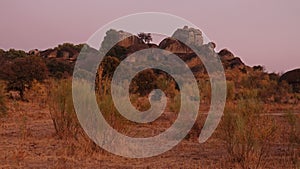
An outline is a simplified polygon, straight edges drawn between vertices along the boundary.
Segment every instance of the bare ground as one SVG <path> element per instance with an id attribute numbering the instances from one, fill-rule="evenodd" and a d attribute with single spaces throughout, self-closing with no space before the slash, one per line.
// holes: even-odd
<path id="1" fill-rule="evenodd" d="M 0 168 L 92 168 L 235 168 L 239 167 L 228 161 L 227 154 L 224 145 L 216 138 L 216 134 L 203 144 L 197 142 L 196 134 L 190 134 L 195 136 L 185 139 L 179 144 L 171 150 L 158 156 L 144 159 L 133 159 L 117 156 L 104 151 L 96 152 L 90 152 L 86 151 L 85 147 L 78 147 L 74 141 L 70 140 L 65 140 L 59 139 L 56 135 L 49 112 L 46 106 L 42 106 L 34 103 L 15 102 L 10 104 L 10 109 L 7 116 L 0 119 Z M 285 132 L 286 128 L 286 121 L 280 116 L 276 116 L 276 120 L 280 125 L 278 139 L 274 141 L 267 163 L 263 168 L 292 168 L 289 158 L 286 154 L 287 148 L 286 140 L 287 136 Z"/>

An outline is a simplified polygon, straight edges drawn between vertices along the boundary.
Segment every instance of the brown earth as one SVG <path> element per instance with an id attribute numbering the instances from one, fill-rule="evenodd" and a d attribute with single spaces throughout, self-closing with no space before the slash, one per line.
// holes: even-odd
<path id="1" fill-rule="evenodd" d="M 64 140 L 60 139 L 56 136 L 52 121 L 47 106 L 29 102 L 15 102 L 9 104 L 9 111 L 7 116 L 0 118 L 0 168 L 93 168 L 235 168 L 239 167 L 228 161 L 227 154 L 223 143 L 216 138 L 218 131 L 204 144 L 198 143 L 196 135 L 191 132 L 191 137 L 185 139 L 171 150 L 158 156 L 142 159 L 133 159 L 117 156 L 104 151 L 96 152 L 88 152 L 85 147 L 79 146 L 75 141 L 69 140 Z M 278 135 L 273 144 L 267 162 L 264 168 L 292 168 L 289 158 L 286 156 L 287 150 L 287 122 L 283 115 L 274 116 L 278 127 Z M 294 113 L 299 112 L 300 105 L 283 107 L 280 109 L 292 109 Z M 274 108 L 270 111 L 274 112 L 279 109 Z M 205 119 L 205 114 L 199 118 Z M 150 129 L 145 128 L 145 132 Z"/>

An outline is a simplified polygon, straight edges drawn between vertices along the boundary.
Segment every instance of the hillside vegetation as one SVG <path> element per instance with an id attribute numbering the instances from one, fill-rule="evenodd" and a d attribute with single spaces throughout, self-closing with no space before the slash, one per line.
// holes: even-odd
<path id="1" fill-rule="evenodd" d="M 62 152 L 56 152 L 62 159 L 54 159 L 56 168 L 74 168 L 77 161 L 83 157 L 92 158 L 103 161 L 106 167 L 115 167 L 137 165 L 144 168 L 153 165 L 151 158 L 144 163 L 136 159 L 128 159 L 110 155 L 90 140 L 78 122 L 72 99 L 72 79 L 74 66 L 81 52 L 89 51 L 89 55 L 95 57 L 83 58 L 82 66 L 88 66 L 96 61 L 101 52 L 106 51 L 104 59 L 96 69 L 95 89 L 98 105 L 109 124 L 119 132 L 134 137 L 147 137 L 154 136 L 164 131 L 175 121 L 181 104 L 179 87 L 173 77 L 164 71 L 156 69 L 147 69 L 139 72 L 129 84 L 130 100 L 135 107 L 140 111 L 148 110 L 151 106 L 148 97 L 151 91 L 155 89 L 161 89 L 168 99 L 166 109 L 162 116 L 149 124 L 139 124 L 132 122 L 120 115 L 114 105 L 111 95 L 111 82 L 116 68 L 131 54 L 146 49 L 162 49 L 177 55 L 189 67 L 197 81 L 201 97 L 199 101 L 201 105 L 196 123 L 181 145 L 164 155 L 153 157 L 160 167 L 198 168 L 201 166 L 211 168 L 275 168 L 300 168 L 300 117 L 299 70 L 290 71 L 282 75 L 267 72 L 262 65 L 251 67 L 244 64 L 241 58 L 237 57 L 226 48 L 215 52 L 216 42 L 203 42 L 202 31 L 191 28 L 185 27 L 175 31 L 172 36 L 162 40 L 159 44 L 151 44 L 151 34 L 145 33 L 134 35 L 123 31 L 109 30 L 99 50 L 94 49 L 84 44 L 75 45 L 70 43 L 64 43 L 54 48 L 41 51 L 36 49 L 27 52 L 13 49 L 6 51 L 0 49 L 0 117 L 2 124 L 0 133 L 4 139 L 0 144 L 9 144 L 9 139 L 17 139 L 18 143 L 10 143 L 19 146 L 18 150 L 8 146 L 8 156 L 0 156 L 0 169 L 1 163 L 17 167 L 31 167 L 27 161 L 35 158 L 35 149 L 28 149 L 29 140 L 36 136 L 31 130 L 35 129 L 35 123 L 40 125 L 40 140 L 44 137 L 59 145 Z M 196 141 L 202 128 L 209 109 L 211 97 L 211 86 L 207 72 L 203 62 L 187 44 L 198 48 L 203 58 L 209 61 L 210 57 L 219 57 L 224 67 L 227 84 L 227 100 L 223 118 L 220 124 L 210 140 L 201 147 Z M 182 153 L 183 160 L 190 160 L 193 162 L 177 165 L 181 161 L 176 156 Z M 89 71 L 82 70 L 81 75 L 87 77 L 91 76 Z M 86 162 L 92 168 L 100 164 Z M 41 151 L 40 155 L 47 160 L 48 156 Z M 165 164 L 165 160 L 172 160 L 174 164 Z M 76 87 L 86 87 L 84 82 Z M 52 128 L 45 128 L 45 124 L 50 124 Z M 180 42 L 177 38 L 183 38 L 184 42 Z M 8 126 L 18 126 L 17 130 Z M 82 93 L 81 98 L 88 98 Z M 14 133 L 21 133 L 16 138 Z M 209 161 L 202 163 L 203 159 Z M 113 44 L 113 48 L 107 48 Z M 17 124 L 11 125 L 12 121 Z M 119 159 L 114 161 L 110 158 Z"/>

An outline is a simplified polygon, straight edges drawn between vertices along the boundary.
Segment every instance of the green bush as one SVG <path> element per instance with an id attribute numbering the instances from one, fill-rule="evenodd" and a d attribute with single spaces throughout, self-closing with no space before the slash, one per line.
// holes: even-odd
<path id="1" fill-rule="evenodd" d="M 49 76 L 59 79 L 66 78 L 72 76 L 74 66 L 69 63 L 68 61 L 59 60 L 55 59 L 48 59 L 46 60 L 45 61 L 46 65 L 49 72 Z"/>
<path id="2" fill-rule="evenodd" d="M 157 88 L 156 82 L 157 80 L 157 76 L 152 69 L 147 69 L 140 72 L 134 77 L 130 86 L 130 92 L 133 93 L 140 94 L 141 96 L 145 96 L 151 92 L 152 90 Z"/>
<path id="3" fill-rule="evenodd" d="M 114 47 L 110 49 L 106 55 L 107 56 L 112 56 L 118 58 L 120 60 L 126 59 L 125 58 L 128 52 L 126 48 L 122 46 L 116 45 Z"/>
<path id="4" fill-rule="evenodd" d="M 20 58 L 25 57 L 28 55 L 23 51 L 22 50 L 8 49 L 10 50 L 5 52 L 5 56 L 9 58 Z"/>
<path id="5" fill-rule="evenodd" d="M 17 58 L 15 59 L 11 62 L 3 66 L 5 67 L 4 80 L 7 80 L 8 82 L 7 86 L 7 90 L 12 91 L 18 91 L 20 94 L 22 100 L 24 100 L 24 93 L 26 89 L 30 89 L 34 80 L 41 82 L 47 78 L 48 76 L 48 71 L 45 63 L 41 58 L 35 57 L 25 57 L 21 58 Z"/>

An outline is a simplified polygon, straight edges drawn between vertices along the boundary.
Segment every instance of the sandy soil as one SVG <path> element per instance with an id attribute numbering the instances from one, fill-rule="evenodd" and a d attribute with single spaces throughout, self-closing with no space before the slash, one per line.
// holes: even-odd
<path id="1" fill-rule="evenodd" d="M 192 132 L 192 137 L 184 140 L 171 150 L 158 156 L 144 159 L 133 159 L 117 156 L 104 151 L 91 153 L 84 151 L 84 149 L 77 146 L 72 141 L 59 139 L 56 135 L 49 112 L 46 106 L 41 106 L 34 103 L 15 102 L 10 104 L 10 110 L 7 116 L 0 119 L 0 168 L 91 168 L 234 168 L 238 167 L 228 162 L 227 154 L 223 144 L 216 138 L 216 134 L 203 144 L 199 144 L 196 138 Z M 289 161 L 285 155 L 287 147 L 286 140 L 285 128 L 282 127 L 278 130 L 283 133 L 278 139 L 274 141 L 266 168 L 291 168 Z M 285 122 L 281 116 L 275 116 L 280 124 L 279 126 L 283 126 Z"/>

